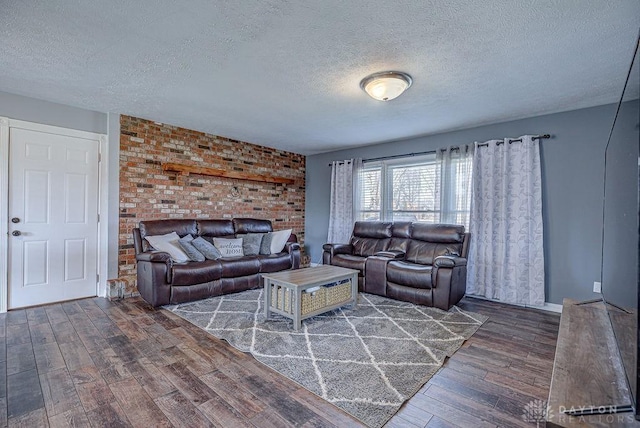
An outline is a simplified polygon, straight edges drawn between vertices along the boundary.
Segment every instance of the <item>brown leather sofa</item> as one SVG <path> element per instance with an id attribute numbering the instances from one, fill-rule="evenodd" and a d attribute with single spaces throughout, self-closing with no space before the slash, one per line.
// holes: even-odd
<path id="1" fill-rule="evenodd" d="M 410 222 L 356 222 L 349 244 L 324 244 L 323 263 L 359 270 L 359 287 L 360 291 L 447 310 L 457 303 L 464 295 L 466 290 L 466 270 L 469 236 L 464 230 L 464 226 Z"/>
<path id="2" fill-rule="evenodd" d="M 145 236 L 164 235 L 175 231 L 181 237 L 190 234 L 194 237 L 200 236 L 212 243 L 213 237 L 232 238 L 237 234 L 273 232 L 270 220 L 237 218 L 232 220 L 182 219 L 141 221 L 138 228 L 133 229 L 133 235 L 137 266 L 137 287 L 142 297 L 154 307 L 169 304 L 174 304 L 261 287 L 261 273 L 271 273 L 300 267 L 300 247 L 293 233 L 280 254 L 247 256 L 197 262 L 174 263 L 167 252 L 151 251 Z"/>

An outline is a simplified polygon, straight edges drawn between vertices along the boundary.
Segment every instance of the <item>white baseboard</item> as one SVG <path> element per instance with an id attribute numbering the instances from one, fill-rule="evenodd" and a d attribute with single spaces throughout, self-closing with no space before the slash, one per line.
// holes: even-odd
<path id="1" fill-rule="evenodd" d="M 503 302 L 499 300 L 487 298 L 487 297 L 475 295 L 471 295 L 467 294 L 468 298 L 469 297 L 480 299 L 494 302 L 507 304 L 520 307 L 543 310 L 550 312 L 558 313 L 562 313 L 562 305 L 548 302 L 545 302 L 543 306 L 528 305 L 516 304 Z"/>
<path id="2" fill-rule="evenodd" d="M 562 313 L 562 311 L 563 305 L 553 303 L 545 302 L 544 306 L 539 309 L 545 310 L 550 312 L 561 313 Z"/>

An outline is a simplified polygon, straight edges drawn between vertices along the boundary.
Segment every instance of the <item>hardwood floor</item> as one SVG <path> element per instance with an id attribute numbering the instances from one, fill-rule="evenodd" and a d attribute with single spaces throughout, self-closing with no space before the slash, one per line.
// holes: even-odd
<path id="1" fill-rule="evenodd" d="M 486 315 L 489 319 L 444 365 L 416 395 L 409 400 L 387 425 L 387 427 L 514 427 L 531 427 L 536 425 L 525 421 L 521 418 L 526 405 L 534 400 L 547 400 L 548 396 L 560 318 L 559 314 L 527 309 L 477 299 L 465 298 L 458 305 L 461 309 Z"/>
<path id="2" fill-rule="evenodd" d="M 302 427 L 362 426 L 350 416 L 258 362 L 167 311 L 152 309 L 138 297 L 112 303 L 101 297 L 8 312 L 0 318 L 0 425 L 33 427 L 44 426 L 88 426 L 191 427 L 210 426 Z M 524 406 L 532 399 L 547 399 L 559 320 L 559 315 L 466 298 L 459 304 L 463 309 L 488 315 L 490 319 L 388 423 L 387 427 L 514 426 L 532 427 L 521 418 Z"/>

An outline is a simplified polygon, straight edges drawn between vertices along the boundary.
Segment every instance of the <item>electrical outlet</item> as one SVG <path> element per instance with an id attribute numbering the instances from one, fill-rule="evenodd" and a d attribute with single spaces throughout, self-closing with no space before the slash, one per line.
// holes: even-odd
<path id="1" fill-rule="evenodd" d="M 601 293 L 601 282 L 595 281 L 594 280 L 593 288 L 593 292 L 597 293 Z"/>

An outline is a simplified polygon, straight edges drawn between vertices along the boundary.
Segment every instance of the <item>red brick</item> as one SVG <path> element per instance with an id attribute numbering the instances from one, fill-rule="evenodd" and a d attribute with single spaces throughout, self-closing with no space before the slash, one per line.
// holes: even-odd
<path id="1" fill-rule="evenodd" d="M 272 220 L 275 229 L 292 228 L 300 242 L 304 243 L 305 173 L 305 156 L 261 146 L 142 119 L 122 115 L 121 120 L 120 159 L 120 212 L 119 239 L 119 246 L 132 244 L 132 229 L 142 220 L 173 218 L 214 218 L 252 217 Z M 294 179 L 295 183 L 291 185 L 281 185 L 198 175 L 180 176 L 162 171 L 161 163 L 168 162 L 219 168 L 231 170 L 235 167 L 256 173 Z M 119 252 L 119 275 L 135 285 L 135 257 L 133 249 L 121 248 Z M 239 197 L 230 197 L 232 187 L 238 187 Z"/>

